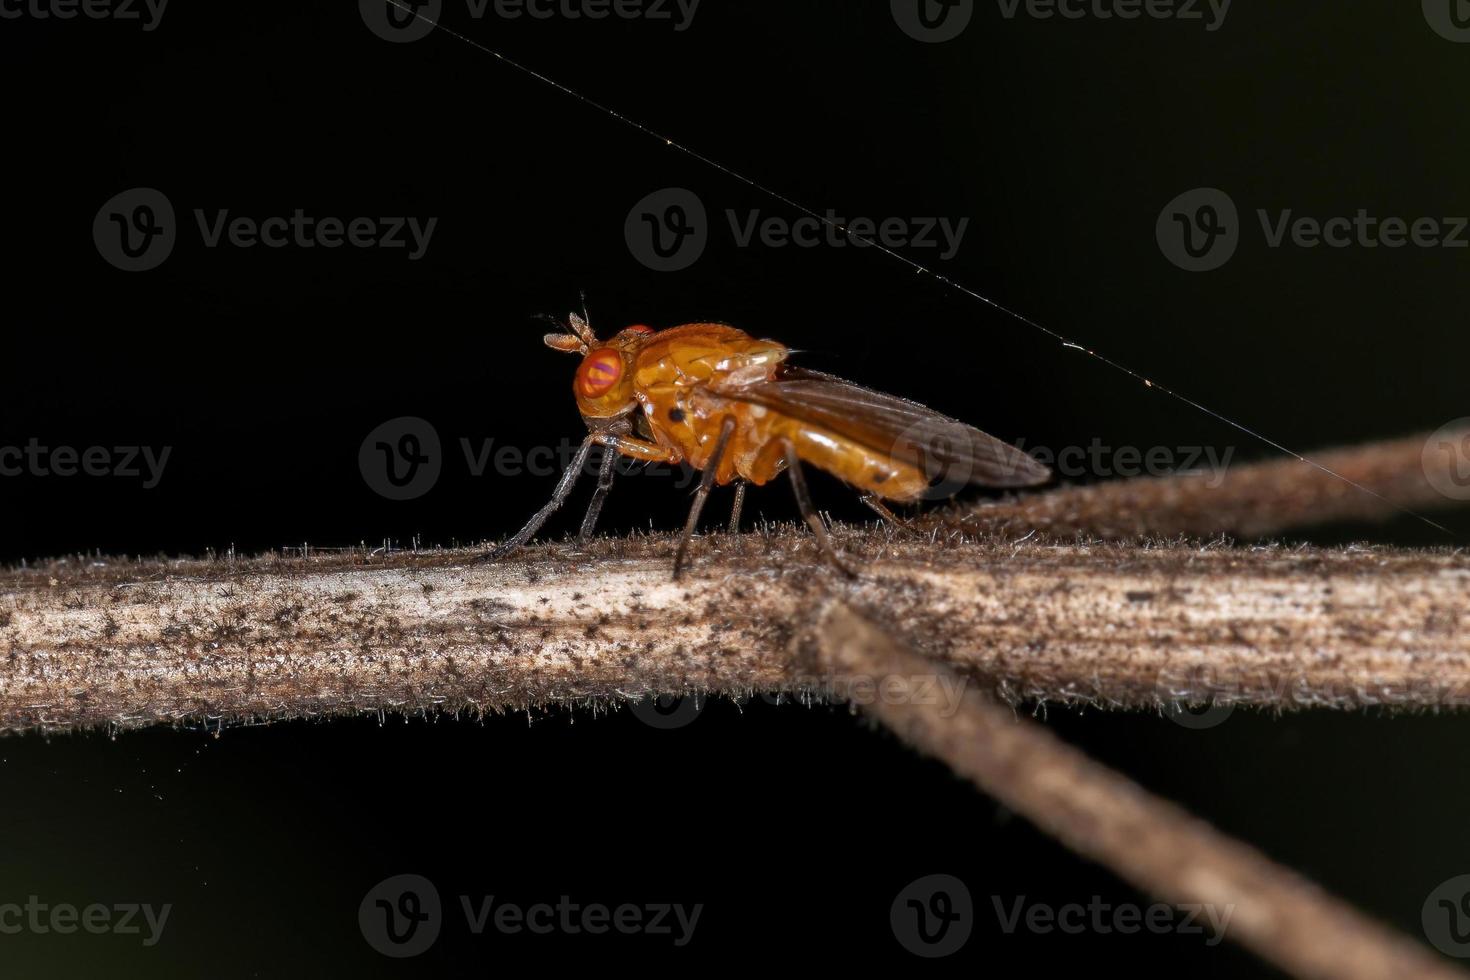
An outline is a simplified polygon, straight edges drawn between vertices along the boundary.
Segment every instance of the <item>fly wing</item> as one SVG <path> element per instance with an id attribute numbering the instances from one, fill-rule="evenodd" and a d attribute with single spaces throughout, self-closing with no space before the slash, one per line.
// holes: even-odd
<path id="1" fill-rule="evenodd" d="M 1001 488 L 1033 486 L 1050 480 L 1051 471 L 1021 450 L 965 424 L 908 400 L 877 392 L 829 375 L 786 365 L 774 379 L 716 388 L 719 395 L 761 406 L 810 423 L 899 460 L 918 466 L 932 481 L 944 483 L 957 490 L 966 483 Z"/>

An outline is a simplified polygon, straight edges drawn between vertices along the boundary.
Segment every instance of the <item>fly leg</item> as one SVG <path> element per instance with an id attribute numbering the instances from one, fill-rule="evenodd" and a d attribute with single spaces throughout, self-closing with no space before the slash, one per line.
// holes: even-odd
<path id="1" fill-rule="evenodd" d="M 786 464 L 786 468 L 790 475 L 794 493 L 801 513 L 818 540 L 819 546 L 829 561 L 841 572 L 850 578 L 857 578 L 856 574 L 841 561 L 832 545 L 826 528 L 812 503 L 801 469 L 801 462 L 796 452 L 795 444 L 788 439 L 783 441 Z"/>
<path id="2" fill-rule="evenodd" d="M 742 479 L 736 481 L 734 502 L 728 528 L 730 534 L 738 534 L 740 529 L 740 522 L 747 485 L 747 481 Z"/>
<path id="3" fill-rule="evenodd" d="M 586 462 L 596 439 L 596 435 L 589 435 L 581 445 L 554 491 L 551 500 L 532 516 L 526 525 L 515 535 L 483 556 L 479 560 L 492 561 L 499 560 L 527 543 L 536 533 L 550 516 L 565 502 Z"/>
<path id="4" fill-rule="evenodd" d="M 700 484 L 698 488 L 675 555 L 673 576 L 676 581 L 681 573 L 688 547 L 707 497 L 715 480 L 719 466 L 730 437 L 736 426 L 734 419 L 727 417 L 722 423 L 719 435 L 703 471 Z"/>
<path id="5" fill-rule="evenodd" d="M 615 474 L 614 468 L 618 455 L 613 448 L 604 446 L 597 487 L 589 504 L 578 534 L 578 542 L 585 544 L 592 536 L 605 499 L 612 486 Z"/>
<path id="6" fill-rule="evenodd" d="M 888 525 L 910 535 L 917 536 L 923 536 L 910 523 L 900 518 L 889 509 L 875 493 L 865 493 L 860 496 L 860 501 L 878 514 Z"/>

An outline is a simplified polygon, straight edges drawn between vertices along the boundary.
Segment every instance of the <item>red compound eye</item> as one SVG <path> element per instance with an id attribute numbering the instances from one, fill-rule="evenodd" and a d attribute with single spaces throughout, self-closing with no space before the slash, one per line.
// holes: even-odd
<path id="1" fill-rule="evenodd" d="M 618 382 L 623 370 L 622 356 L 616 351 L 609 348 L 589 354 L 578 369 L 577 388 L 584 397 L 595 398 L 607 393 Z"/>
<path id="2" fill-rule="evenodd" d="M 642 324 L 635 324 L 626 328 L 626 331 L 644 334 L 651 334 L 655 332 L 652 327 Z"/>

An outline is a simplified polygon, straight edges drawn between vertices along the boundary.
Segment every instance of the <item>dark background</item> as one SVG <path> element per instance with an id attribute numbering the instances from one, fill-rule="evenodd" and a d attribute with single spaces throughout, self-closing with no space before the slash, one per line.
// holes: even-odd
<path id="1" fill-rule="evenodd" d="M 575 361 L 541 347 L 539 314 L 566 314 L 584 289 L 596 328 L 722 319 L 809 352 L 805 362 L 907 396 L 1032 446 L 1214 447 L 1244 461 L 1272 454 L 1229 428 L 869 249 L 736 246 L 723 213 L 797 216 L 778 202 L 445 34 L 393 45 L 369 32 L 355 3 L 326 5 L 171 4 L 153 32 L 124 20 L 0 19 L 7 130 L 6 351 L 0 445 L 172 447 L 162 480 L 24 474 L 0 479 L 0 559 L 13 562 L 94 549 L 114 554 L 477 541 L 510 533 L 549 495 L 554 475 L 470 474 L 460 443 L 551 447 L 584 431 L 568 389 Z M 802 203 L 845 216 L 970 218 L 959 253 L 949 262 L 920 247 L 904 254 L 1299 450 L 1429 430 L 1465 414 L 1467 250 L 1267 247 L 1254 213 L 1436 217 L 1470 214 L 1462 101 L 1470 49 L 1436 35 L 1415 3 L 1234 4 L 1219 30 L 1180 20 L 1006 19 L 987 1 L 958 40 L 929 45 L 906 36 L 883 2 L 701 3 L 687 31 L 666 21 L 475 18 L 449 0 L 443 23 Z M 7 975 L 237 976 L 483 974 L 531 963 L 844 967 L 863 963 L 926 967 L 893 939 L 888 903 L 914 877 L 945 872 L 965 879 L 978 906 L 974 937 L 941 967 L 1044 966 L 1057 974 L 1102 964 L 1220 976 L 1262 975 L 1251 956 L 1189 936 L 1004 933 L 991 902 L 1148 902 L 841 709 L 713 703 L 687 728 L 660 732 L 627 713 L 468 721 L 371 719 L 250 729 L 11 737 L 0 744 L 0 901 L 173 903 L 163 941 L 149 950 L 125 936 L 1 936 Z M 1067 738 L 1417 937 L 1423 899 L 1444 879 L 1466 872 L 1464 718 L 1236 714 L 1203 732 L 1160 718 L 1052 711 L 1047 720 Z M 515 902 L 704 903 L 694 941 L 680 950 L 660 936 L 469 936 L 457 907 L 461 893 Z M 193 209 L 244 216 L 438 217 L 426 255 L 409 262 L 405 249 L 204 247 Z M 433 950 L 409 962 L 380 957 L 358 932 L 357 903 L 378 880 L 404 872 L 434 880 L 451 916 Z M 647 194 L 676 185 L 696 192 L 712 219 L 708 249 L 687 270 L 657 273 L 636 260 L 623 236 L 628 211 Z M 1221 187 L 1241 209 L 1242 244 L 1222 269 L 1189 274 L 1165 260 L 1154 222 L 1178 193 Z M 157 269 L 127 274 L 101 259 L 90 229 L 104 201 L 135 186 L 160 189 L 176 209 L 178 244 Z M 369 430 L 400 415 L 424 418 L 441 438 L 442 476 L 417 500 L 385 500 L 363 478 L 357 452 Z M 688 498 L 673 478 L 627 478 L 604 511 L 604 529 L 677 526 Z M 1449 539 L 1413 520 L 1301 534 L 1320 543 L 1463 544 L 1470 521 L 1451 516 Z M 864 515 L 835 480 L 813 479 L 819 505 L 846 519 Z M 752 494 L 748 514 L 794 516 L 780 486 Z M 582 497 L 547 532 L 575 528 Z"/>

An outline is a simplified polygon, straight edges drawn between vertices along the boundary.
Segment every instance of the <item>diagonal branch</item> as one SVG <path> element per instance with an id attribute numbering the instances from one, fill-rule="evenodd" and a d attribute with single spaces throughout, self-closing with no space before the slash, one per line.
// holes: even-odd
<path id="1" fill-rule="evenodd" d="M 811 634 L 814 653 L 839 684 L 855 676 L 884 685 L 886 697 L 869 699 L 866 710 L 918 749 L 943 759 L 950 767 L 1076 851 L 1101 862 L 1143 890 L 1177 904 L 1206 906 L 1228 922 L 1224 933 L 1294 976 L 1346 980 L 1465 977 L 1461 972 L 1405 938 L 1372 921 L 1251 848 L 1229 838 L 1060 741 L 1040 725 L 1014 717 L 1011 710 L 972 690 L 951 702 L 925 693 L 938 670 L 942 687 L 946 673 L 837 601 L 828 606 Z"/>
<path id="2" fill-rule="evenodd" d="M 1414 436 L 1312 455 L 1319 467 L 1292 458 L 1161 478 L 1130 479 L 1027 496 L 1017 500 L 938 512 L 930 523 L 974 532 L 1042 532 L 1061 537 L 1081 535 L 1110 539 L 1183 535 L 1202 537 L 1225 535 L 1253 538 L 1297 527 L 1334 522 L 1385 520 L 1408 512 L 1429 511 L 1464 504 L 1470 491 L 1459 471 L 1469 432 Z"/>

